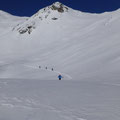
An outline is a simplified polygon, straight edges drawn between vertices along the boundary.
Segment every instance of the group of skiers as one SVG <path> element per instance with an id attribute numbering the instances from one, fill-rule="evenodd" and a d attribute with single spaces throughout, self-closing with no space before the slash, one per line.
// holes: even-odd
<path id="1" fill-rule="evenodd" d="M 53 70 L 55 69 L 51 68 L 52 71 L 55 71 Z M 48 67 L 45 67 L 45 69 L 48 69 Z M 38 67 L 41 68 L 41 66 Z"/>
<path id="2" fill-rule="evenodd" d="M 64 77 L 60 74 L 58 76 L 59 81 L 60 80 Z M 52 71 L 55 71 L 53 70 L 55 69 L 51 68 Z M 46 66 L 45 69 L 48 69 Z M 41 66 L 38 67 L 41 68 Z"/>

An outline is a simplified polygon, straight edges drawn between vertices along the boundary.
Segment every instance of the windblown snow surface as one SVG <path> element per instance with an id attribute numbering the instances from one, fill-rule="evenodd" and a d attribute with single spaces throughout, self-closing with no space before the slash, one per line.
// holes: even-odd
<path id="1" fill-rule="evenodd" d="M 4 12 L 0 10 L 0 120 L 70 120 L 120 120 L 120 79 L 119 81 L 120 75 L 120 10 L 98 14 L 83 13 L 72 9 L 58 2 L 57 2 L 52 5 L 42 9 L 34 15 L 30 17 L 17 17 Z M 60 82 L 57 77 L 60 73 L 64 77 Z"/>

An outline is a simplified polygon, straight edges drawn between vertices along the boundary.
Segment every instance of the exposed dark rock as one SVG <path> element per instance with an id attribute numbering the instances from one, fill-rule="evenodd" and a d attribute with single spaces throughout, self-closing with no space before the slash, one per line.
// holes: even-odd
<path id="1" fill-rule="evenodd" d="M 33 27 L 31 26 L 26 27 L 29 29 L 30 29 Z"/>
<path id="2" fill-rule="evenodd" d="M 67 10 L 69 9 L 66 7 L 61 3 L 60 2 L 58 6 L 57 7 L 54 3 L 51 7 L 52 10 L 56 10 L 61 13 L 63 13 L 65 8 Z"/>
<path id="3" fill-rule="evenodd" d="M 52 20 L 57 20 L 59 18 L 54 18 L 56 17 L 52 18 Z"/>
<path id="4" fill-rule="evenodd" d="M 33 31 L 31 30 L 36 28 L 32 26 L 29 26 L 25 29 L 26 28 L 19 30 L 20 35 L 21 34 L 23 34 L 27 32 L 29 33 L 29 34 Z"/>
<path id="5" fill-rule="evenodd" d="M 27 29 L 23 29 L 25 30 L 19 30 L 19 33 L 22 34 L 26 33 L 27 31 Z"/>

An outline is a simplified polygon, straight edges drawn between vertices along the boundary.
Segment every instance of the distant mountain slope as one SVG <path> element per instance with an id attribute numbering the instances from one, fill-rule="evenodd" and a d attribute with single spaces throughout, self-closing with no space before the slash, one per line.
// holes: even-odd
<path id="1" fill-rule="evenodd" d="M 119 73 L 120 69 L 119 64 L 120 66 L 120 10 L 115 11 L 107 13 L 99 14 L 95 14 L 83 13 L 79 11 L 74 10 L 58 2 L 52 5 L 45 8 L 39 11 L 34 15 L 29 18 L 18 18 L 14 16 L 15 19 L 8 19 L 7 23 L 9 27 L 4 30 L 4 27 L 0 27 L 1 31 L 10 31 L 6 34 L 1 36 L 0 39 L 0 77 L 15 78 L 31 78 L 52 79 L 56 79 L 57 74 L 61 72 L 64 76 L 64 79 L 78 79 L 82 80 L 87 79 L 93 80 L 94 79 L 119 79 L 120 75 Z M 50 69 L 53 67 L 56 71 L 52 72 L 53 71 L 47 71 L 44 69 L 46 66 Z M 39 70 L 38 68 L 39 64 L 43 69 Z M 4 19 L 1 16 L 0 19 Z M 4 24 L 0 24 L 1 26 Z"/>
<path id="2" fill-rule="evenodd" d="M 20 17 L 14 16 L 10 14 L 3 11 L 0 11 L 0 35 L 2 35 L 3 33 L 3 35 L 7 32 L 12 31 L 10 30 L 14 28 L 13 27 L 19 23 L 21 23 L 25 21 L 26 18 L 27 20 L 27 17 Z"/>

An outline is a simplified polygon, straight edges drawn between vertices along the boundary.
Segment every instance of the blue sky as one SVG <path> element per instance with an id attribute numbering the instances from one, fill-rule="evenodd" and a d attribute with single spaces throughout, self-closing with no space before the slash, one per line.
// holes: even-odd
<path id="1" fill-rule="evenodd" d="M 21 16 L 30 16 L 37 12 L 38 10 L 51 4 L 57 1 L 58 1 L 74 9 L 75 9 L 86 12 L 95 13 L 100 13 L 108 11 L 112 11 L 117 9 L 120 8 L 120 0 L 0 0 L 0 10 L 2 10 L 10 13 L 14 15 Z"/>

